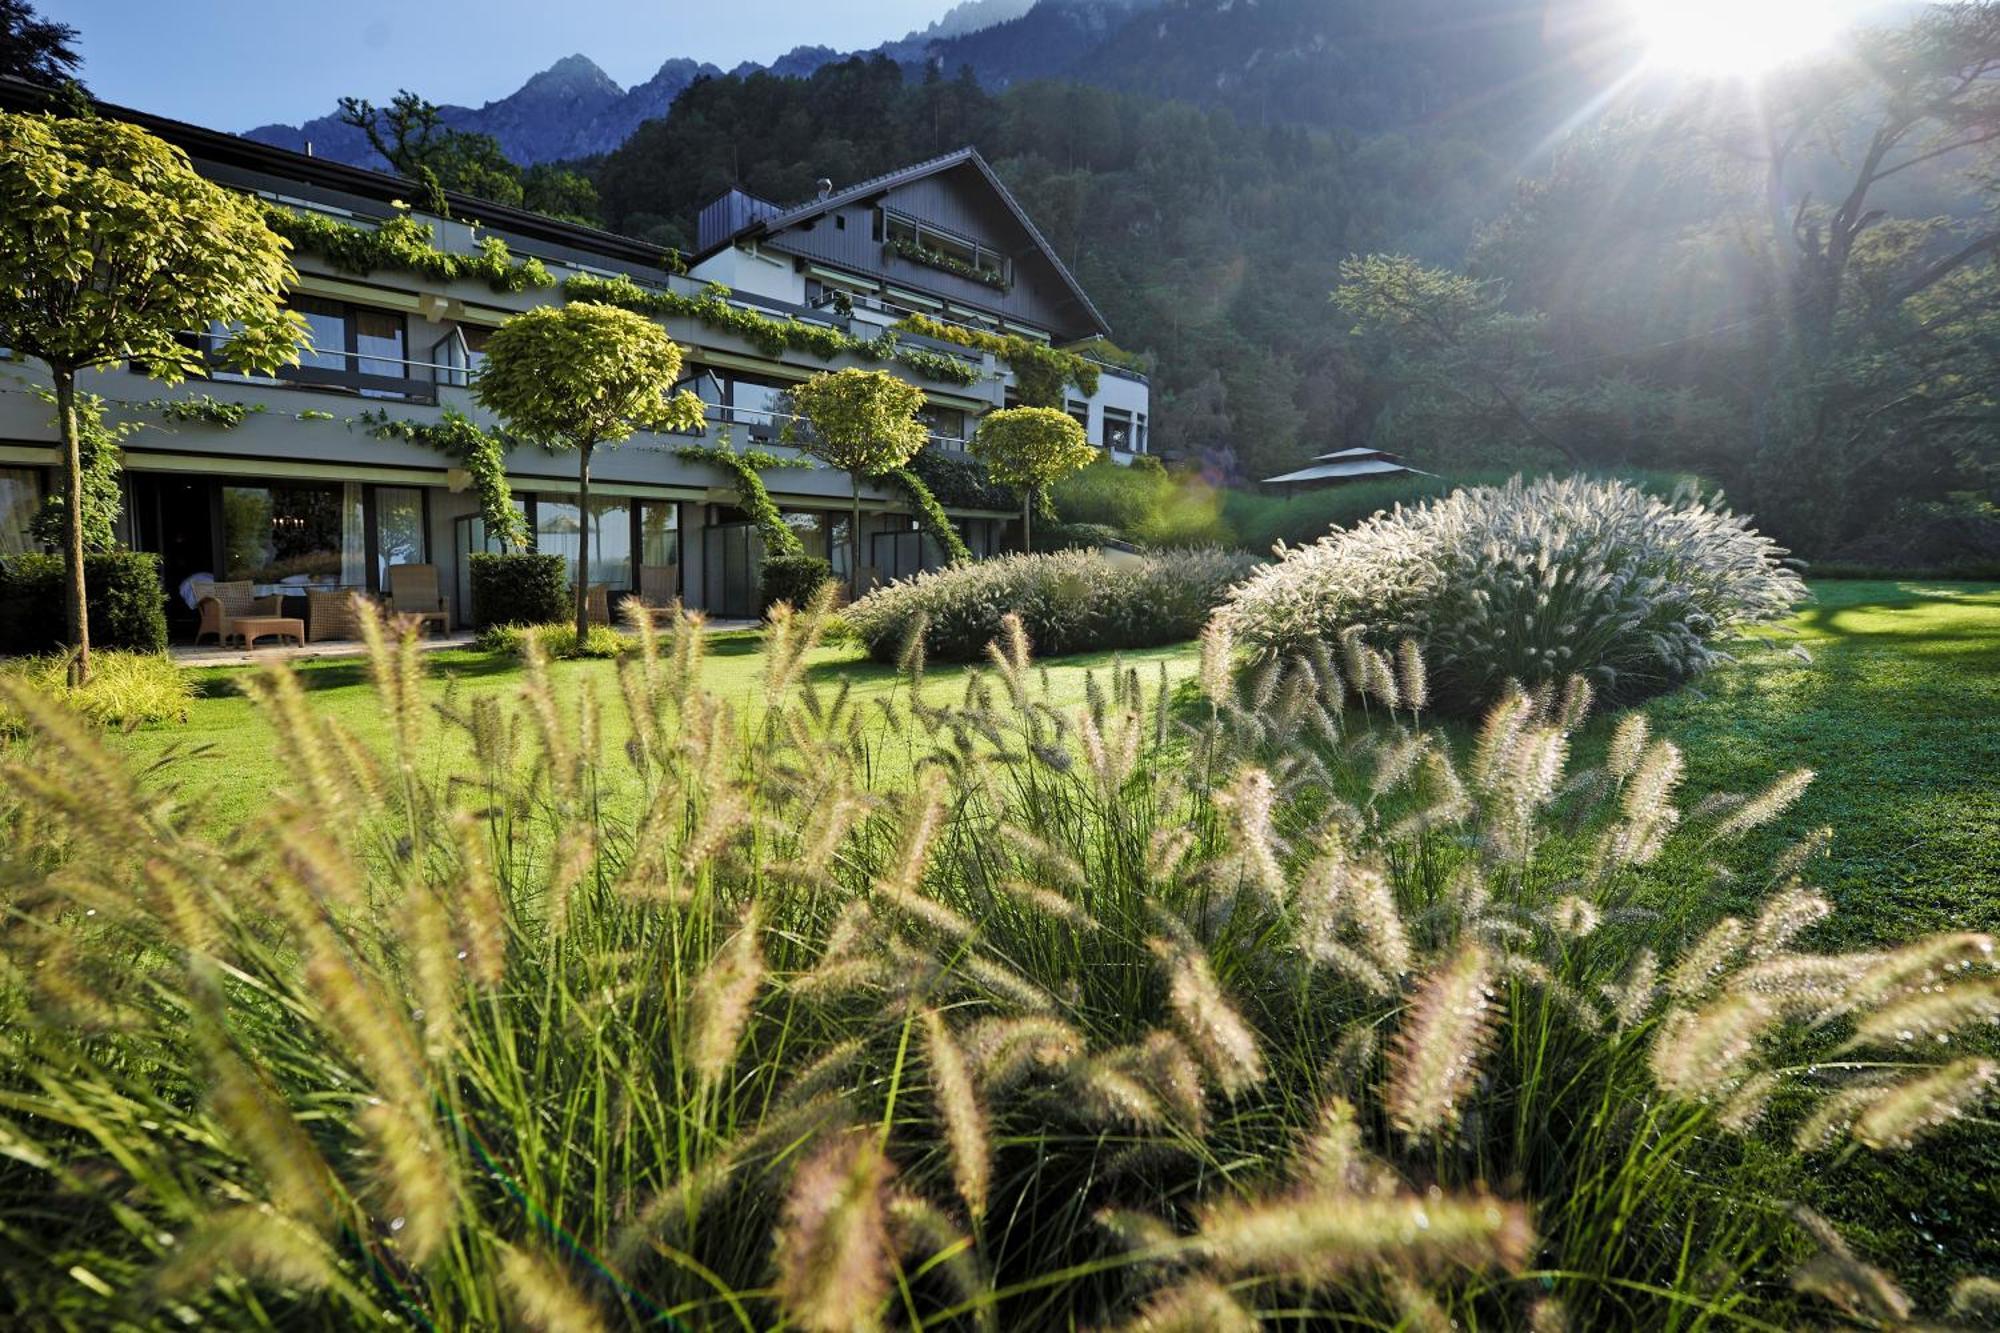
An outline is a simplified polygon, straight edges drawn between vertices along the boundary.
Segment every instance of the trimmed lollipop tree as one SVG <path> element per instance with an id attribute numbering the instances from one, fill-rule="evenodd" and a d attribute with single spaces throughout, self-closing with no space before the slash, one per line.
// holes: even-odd
<path id="1" fill-rule="evenodd" d="M 297 361 L 305 324 L 282 306 L 283 291 L 295 280 L 283 240 L 267 227 L 257 201 L 202 179 L 181 150 L 134 126 L 110 120 L 0 113 L 0 343 L 47 366 L 52 377 L 64 470 L 63 551 L 67 636 L 76 651 L 70 669 L 73 684 L 88 680 L 90 661 L 84 561 L 87 528 L 76 378 L 80 370 L 127 362 L 158 381 L 173 384 L 207 368 L 203 349 L 183 341 L 184 332 L 220 325 L 233 330 L 216 348 L 220 361 L 237 370 L 267 372 Z"/>
<path id="2" fill-rule="evenodd" d="M 1023 550 L 1031 552 L 1031 521 L 1035 498 L 1053 484 L 1088 465 L 1096 455 L 1080 425 L 1063 411 L 1042 407 L 1020 407 L 993 411 L 982 417 L 969 448 L 974 456 L 984 463 L 995 481 L 1018 488 L 1023 499 Z"/>
<path id="3" fill-rule="evenodd" d="M 792 390 L 793 405 L 811 428 L 803 437 L 787 426 L 786 440 L 824 462 L 850 473 L 851 507 L 849 537 L 850 595 L 860 597 L 861 558 L 859 490 L 862 478 L 901 468 L 928 440 L 926 428 L 916 415 L 926 402 L 922 390 L 885 371 L 848 369 L 816 375 Z"/>
<path id="4" fill-rule="evenodd" d="M 670 393 L 680 371 L 681 350 L 659 325 L 641 315 L 606 305 L 576 303 L 534 309 L 511 318 L 488 338 L 485 362 L 473 385 L 475 399 L 520 436 L 555 451 L 574 450 L 578 455 L 579 546 L 575 588 L 576 632 L 580 643 L 588 638 L 590 462 L 596 446 L 620 444 L 638 429 L 693 430 L 702 422 L 702 405 L 692 392 Z"/>

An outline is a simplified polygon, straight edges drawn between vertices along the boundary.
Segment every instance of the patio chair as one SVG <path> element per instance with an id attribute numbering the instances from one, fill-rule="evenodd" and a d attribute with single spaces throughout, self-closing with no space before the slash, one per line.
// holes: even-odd
<path id="1" fill-rule="evenodd" d="M 307 636 L 309 643 L 336 640 L 355 640 L 360 638 L 359 610 L 355 602 L 358 593 L 350 589 L 315 589 L 307 591 Z"/>
<path id="2" fill-rule="evenodd" d="M 204 637 L 215 635 L 219 646 L 226 646 L 236 635 L 232 622 L 239 618 L 281 615 L 283 599 L 281 593 L 259 598 L 254 595 L 252 581 L 211 582 L 197 604 L 199 620 L 195 641 L 198 645 Z"/>
<path id="3" fill-rule="evenodd" d="M 588 587 L 586 598 L 586 611 L 589 622 L 593 624 L 610 624 L 608 589 L 606 585 L 594 584 Z"/>
<path id="4" fill-rule="evenodd" d="M 441 633 L 449 629 L 449 612 L 447 604 L 440 592 L 437 566 L 429 564 L 395 564 L 388 568 L 388 591 L 385 600 L 387 612 L 392 615 L 416 616 L 424 626 L 435 622 Z"/>

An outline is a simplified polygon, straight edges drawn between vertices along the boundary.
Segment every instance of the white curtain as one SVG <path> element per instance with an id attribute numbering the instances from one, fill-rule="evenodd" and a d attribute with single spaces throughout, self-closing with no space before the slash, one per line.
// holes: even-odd
<path id="1" fill-rule="evenodd" d="M 363 507 L 363 486 L 356 482 L 344 482 L 342 504 L 341 586 L 359 588 L 366 586 L 367 574 L 366 534 Z"/>

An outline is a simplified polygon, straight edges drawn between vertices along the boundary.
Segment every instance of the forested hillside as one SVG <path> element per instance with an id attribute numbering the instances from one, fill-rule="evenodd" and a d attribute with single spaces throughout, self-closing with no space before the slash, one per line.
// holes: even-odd
<path id="1" fill-rule="evenodd" d="M 1480 219 L 1503 203 L 1511 160 L 1500 151 L 1459 138 L 1373 138 L 1244 123 L 1231 114 L 1073 84 L 1035 83 L 990 95 L 968 78 L 907 83 L 895 63 L 880 59 L 829 66 L 805 81 L 761 75 L 702 80 L 596 167 L 605 221 L 610 227 L 686 248 L 698 205 L 734 184 L 778 201 L 808 198 L 818 177 L 849 182 L 971 142 L 988 155 L 1107 314 L 1119 343 L 1156 358 L 1156 445 L 1231 473 L 1261 475 L 1312 453 L 1341 446 L 1367 427 L 1366 384 L 1347 367 L 1347 321 L 1328 303 L 1340 259 L 1355 251 L 1391 247 L 1445 261 L 1462 255 Z"/>

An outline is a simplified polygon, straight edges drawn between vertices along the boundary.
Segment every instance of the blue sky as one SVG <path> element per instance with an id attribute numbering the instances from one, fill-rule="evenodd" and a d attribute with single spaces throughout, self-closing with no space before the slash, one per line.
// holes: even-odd
<path id="1" fill-rule="evenodd" d="M 950 7 L 951 0 L 757 0 L 747 4 L 708 0 L 222 0 L 36 0 L 43 15 L 78 27 L 87 85 L 106 100 L 221 129 L 239 130 L 274 121 L 294 122 L 331 111 L 338 96 L 348 93 L 384 100 L 406 86 L 435 101 L 475 105 L 504 95 L 563 55 L 584 53 L 624 87 L 647 79 L 667 57 L 684 56 L 729 67 L 745 59 L 766 61 L 799 44 L 860 48 L 922 28 Z"/>

